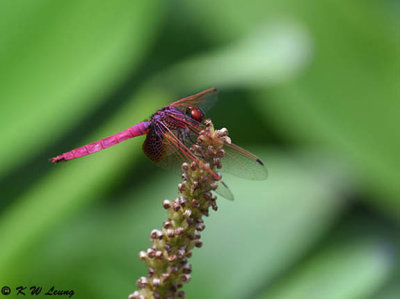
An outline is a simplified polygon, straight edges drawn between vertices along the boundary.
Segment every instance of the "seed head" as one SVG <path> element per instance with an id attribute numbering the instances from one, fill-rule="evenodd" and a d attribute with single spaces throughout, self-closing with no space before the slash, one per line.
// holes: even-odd
<path id="1" fill-rule="evenodd" d="M 150 240 L 153 241 L 156 239 L 161 239 L 163 235 L 164 234 L 160 231 L 156 229 L 155 229 L 151 232 L 150 236 Z"/>
<path id="2" fill-rule="evenodd" d="M 184 274 L 183 276 L 182 274 L 181 281 L 184 282 L 189 282 L 191 278 L 190 274 Z"/>
<path id="3" fill-rule="evenodd" d="M 192 268 L 188 260 L 192 255 L 193 249 L 202 247 L 201 232 L 206 228 L 202 216 L 209 216 L 209 207 L 217 211 L 216 196 L 211 191 L 216 190 L 221 176 L 217 171 L 223 166 L 225 153 L 223 145 L 230 142 L 227 129 L 215 130 L 211 121 L 206 120 L 204 129 L 200 132 L 195 144 L 189 147 L 194 159 L 189 163 L 185 161 L 181 166 L 182 172 L 182 181 L 178 186 L 179 196 L 173 201 L 163 200 L 163 207 L 167 210 L 168 219 L 163 222 L 162 230 L 155 229 L 151 231 L 150 238 L 152 245 L 148 250 L 139 252 L 139 258 L 147 264 L 148 270 L 147 277 L 141 277 L 136 283 L 141 290 L 131 293 L 128 299 L 165 298 L 169 299 L 178 298 L 185 298 L 185 292 L 178 290 L 191 279 Z"/>
<path id="4" fill-rule="evenodd" d="M 166 199 L 166 200 L 163 201 L 163 206 L 165 209 L 169 209 L 170 207 L 170 203 L 171 205 L 170 201 Z"/>

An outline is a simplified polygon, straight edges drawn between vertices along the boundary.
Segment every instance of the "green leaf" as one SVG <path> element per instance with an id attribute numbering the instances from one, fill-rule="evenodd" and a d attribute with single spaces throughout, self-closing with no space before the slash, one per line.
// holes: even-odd
<path id="1" fill-rule="evenodd" d="M 398 31 L 399 19 L 395 17 L 398 7 L 391 3 L 358 0 L 349 2 L 307 0 L 302 2 L 290 0 L 278 1 L 221 1 L 205 1 L 189 1 L 185 6 L 188 11 L 195 12 L 197 24 L 209 39 L 228 42 L 229 47 L 256 29 L 264 26 L 271 27 L 271 23 L 290 24 L 295 20 L 310 48 L 313 52 L 298 57 L 306 57 L 305 63 L 297 64 L 294 58 L 302 49 L 303 43 L 283 46 L 282 51 L 293 51 L 292 57 L 286 59 L 286 63 L 281 64 L 282 70 L 298 70 L 290 73 L 298 76 L 286 76 L 287 80 L 277 81 L 278 85 L 263 92 L 254 92 L 254 104 L 270 125 L 272 121 L 279 133 L 287 138 L 313 145 L 318 144 L 334 150 L 355 167 L 363 180 L 365 188 L 370 192 L 373 203 L 398 219 L 400 206 L 400 154 L 400 136 L 398 128 L 399 95 L 400 41 Z M 198 73 L 192 68 L 187 74 L 201 83 L 208 82 L 207 77 L 226 84 L 225 80 L 232 80 L 232 86 L 242 86 L 238 81 L 243 83 L 256 82 L 258 86 L 270 87 L 274 79 L 280 79 L 280 73 L 273 72 L 274 67 L 263 63 L 268 60 L 270 43 L 263 45 L 264 51 L 254 52 L 251 61 L 240 55 L 230 61 L 222 54 L 207 64 L 199 60 Z M 258 61 L 265 74 L 272 72 L 272 77 L 257 77 L 250 71 L 253 61 Z M 208 67 L 213 74 L 206 73 Z M 296 69 L 296 65 L 303 66 Z"/>
<path id="2" fill-rule="evenodd" d="M 380 207 L 399 220 L 400 198 L 400 176 L 398 170 L 400 166 L 400 140 L 397 111 L 400 109 L 398 79 L 398 67 L 400 63 L 394 32 L 394 23 L 371 3 L 367 5 L 357 2 L 350 3 L 322 3 L 318 6 L 320 15 L 323 21 L 309 17 L 309 23 L 315 43 L 315 57 L 311 67 L 300 77 L 289 84 L 279 86 L 260 95 L 255 93 L 256 104 L 265 115 L 265 119 L 275 122 L 280 133 L 301 142 L 312 144 L 320 144 L 327 148 L 334 150 L 354 165 L 363 181 L 365 189 L 374 196 L 369 197 L 373 204 Z"/>
<path id="3" fill-rule="evenodd" d="M 193 268 L 192 280 L 186 287 L 189 298 L 239 298 L 248 295 L 248 290 L 261 286 L 265 281 L 270 280 L 296 262 L 326 231 L 340 214 L 343 208 L 342 192 L 348 188 L 349 180 L 344 180 L 346 175 L 342 164 L 332 157 L 320 154 L 305 155 L 296 153 L 285 155 L 269 152 L 259 149 L 254 152 L 260 154 L 269 167 L 271 177 L 266 181 L 248 181 L 226 176 L 225 180 L 230 186 L 236 197 L 234 202 L 218 199 L 219 211 L 206 220 L 206 230 L 201 234 L 205 245 L 200 249 L 194 251 L 191 261 Z M 44 247 L 38 241 L 35 250 L 26 251 L 22 258 L 13 262 L 8 269 L 8 282 L 13 283 L 24 273 L 24 277 L 28 282 L 40 278 L 41 283 L 63 282 L 91 297 L 104 298 L 124 296 L 136 289 L 133 282 L 147 271 L 136 255 L 149 245 L 148 236 L 151 230 L 160 226 L 166 215 L 161 204 L 164 198 L 174 199 L 178 178 L 174 176 L 143 178 L 126 198 L 120 205 L 81 213 L 54 231 L 49 230 Z M 49 275 L 46 269 L 55 263 L 62 271 Z"/>
<path id="4" fill-rule="evenodd" d="M 64 132 L 73 122 L 78 120 L 102 101 L 111 90 L 124 80 L 128 72 L 137 67 L 152 39 L 163 6 L 157 0 L 143 1 L 118 0 L 114 1 L 60 1 L 38 0 L 22 2 L 1 1 L 0 6 L 0 109 L 0 123 L 2 142 L 5 146 L 0 146 L 0 157 L 8 157 L 2 160 L 0 167 L 0 174 L 21 163 L 40 150 L 44 143 L 50 142 L 59 134 Z"/>
<path id="5" fill-rule="evenodd" d="M 173 66 L 157 77 L 161 83 L 167 86 L 187 90 L 195 90 L 212 86 L 222 89 L 227 88 L 255 88 L 271 86 L 287 81 L 294 77 L 308 65 L 312 47 L 312 42 L 308 33 L 299 23 L 293 20 L 281 20 L 257 27 L 247 34 L 236 41 L 182 61 Z"/>
<path id="6" fill-rule="evenodd" d="M 383 232 L 368 230 L 363 232 L 351 233 L 345 236 L 327 243 L 325 247 L 292 271 L 275 285 L 268 289 L 260 298 L 277 299 L 279 298 L 292 299 L 344 299 L 371 298 L 384 284 L 387 281 L 394 269 L 394 262 L 393 245 L 386 241 L 381 237 Z M 348 223 L 349 227 L 356 224 L 354 220 L 353 223 Z"/>
<path id="7" fill-rule="evenodd" d="M 114 148 L 102 151 L 93 156 L 82 158 L 76 161 L 54 165 L 54 170 L 41 180 L 27 193 L 12 204 L 0 220 L 0 237 L 11 241 L 2 244 L 0 254 L 0 280 L 9 277 L 10 269 L 15 261 L 29 249 L 29 244 L 33 244 L 51 230 L 54 225 L 82 208 L 105 192 L 122 177 L 131 164 L 142 156 L 141 149 L 142 138 L 138 137 Z M 140 92 L 128 103 L 106 124 L 96 134 L 91 141 L 110 135 L 132 126 L 132 119 L 138 121 L 161 105 L 162 101 L 167 97 L 165 93 L 154 89 Z"/>
<path id="8" fill-rule="evenodd" d="M 232 203 L 219 199 L 219 211 L 207 219 L 203 248 L 194 254 L 192 262 L 193 268 L 193 281 L 187 286 L 189 298 L 247 298 L 252 296 L 252 290 L 256 290 L 266 283 L 271 283 L 275 277 L 284 271 L 304 255 L 309 249 L 327 230 L 342 212 L 344 201 L 341 195 L 344 190 L 348 190 L 351 181 L 343 164 L 332 157 L 318 153 L 309 154 L 289 153 L 282 155 L 255 150 L 261 157 L 269 169 L 269 178 L 265 181 L 248 181 L 226 176 L 225 180 L 235 195 L 236 200 Z"/>
<path id="9" fill-rule="evenodd" d="M 387 284 L 384 285 L 379 292 L 373 296 L 371 296 L 371 299 L 396 299 L 399 297 L 400 291 L 400 262 L 398 258 L 397 263 L 398 264 L 393 266 L 397 268 L 397 269 L 395 274 L 391 277 Z"/>

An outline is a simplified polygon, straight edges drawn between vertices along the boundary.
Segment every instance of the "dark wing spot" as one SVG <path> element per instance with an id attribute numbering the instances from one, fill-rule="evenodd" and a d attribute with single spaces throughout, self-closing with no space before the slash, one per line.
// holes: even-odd
<path id="1" fill-rule="evenodd" d="M 163 147 L 163 141 L 161 137 L 153 130 L 150 130 L 147 135 L 142 147 L 144 152 L 149 159 L 154 162 L 157 162 L 162 159 L 165 155 L 165 151 Z"/>
<path id="2" fill-rule="evenodd" d="M 260 165 L 264 166 L 264 164 L 261 160 L 257 158 L 257 160 L 256 160 Z"/>

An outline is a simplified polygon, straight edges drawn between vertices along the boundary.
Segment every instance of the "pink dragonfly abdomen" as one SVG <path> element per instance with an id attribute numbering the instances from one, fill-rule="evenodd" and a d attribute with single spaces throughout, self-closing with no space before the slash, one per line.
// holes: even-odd
<path id="1" fill-rule="evenodd" d="M 57 156 L 50 159 L 51 163 L 58 163 L 64 161 L 73 159 L 88 155 L 109 147 L 131 138 L 142 135 L 146 134 L 148 131 L 150 123 L 149 121 L 143 121 L 127 129 L 109 137 L 100 140 L 83 146 Z"/>

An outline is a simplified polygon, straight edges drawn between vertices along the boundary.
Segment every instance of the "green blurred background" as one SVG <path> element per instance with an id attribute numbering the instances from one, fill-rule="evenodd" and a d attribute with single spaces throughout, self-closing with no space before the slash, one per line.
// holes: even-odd
<path id="1" fill-rule="evenodd" d="M 74 298 L 126 298 L 135 288 L 136 279 L 147 272 L 137 253 L 149 246 L 148 235 L 153 228 L 159 228 L 166 215 L 161 200 L 177 196 L 177 178 L 151 164 L 141 152 L 143 136 L 88 157 L 58 165 L 51 165 L 46 159 L 75 147 L 113 134 L 147 118 L 157 109 L 173 100 L 216 86 L 220 91 L 218 104 L 209 113 L 217 128 L 227 127 L 234 142 L 252 151 L 263 159 L 269 170 L 269 180 L 260 182 L 242 180 L 226 175 L 225 179 L 237 199 L 233 203 L 219 198 L 219 210 L 207 219 L 203 248 L 194 250 L 192 280 L 185 288 L 188 298 L 380 298 L 400 298 L 399 241 L 400 229 L 400 138 L 399 134 L 400 6 L 396 0 L 371 1 L 263 0 L 250 1 L 212 0 L 172 1 L 151 0 L 141 1 L 123 0 L 107 1 L 57 0 L 13 1 L 1 0 L 0 5 L 0 228 L 0 287 L 39 286 L 75 290 Z"/>

